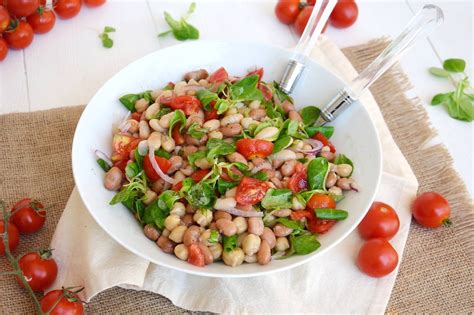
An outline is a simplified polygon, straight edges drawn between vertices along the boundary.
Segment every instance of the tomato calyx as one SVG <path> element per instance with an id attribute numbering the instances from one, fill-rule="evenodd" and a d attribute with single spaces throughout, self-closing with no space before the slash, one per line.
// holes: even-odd
<path id="1" fill-rule="evenodd" d="M 10 23 L 8 27 L 5 31 L 5 33 L 11 32 L 15 31 L 18 27 L 19 25 L 19 21 L 20 23 L 19 19 L 15 18 L 11 18 Z"/>
<path id="2" fill-rule="evenodd" d="M 450 219 L 451 218 L 446 218 L 448 219 L 444 219 L 442 222 L 442 225 L 445 227 L 449 228 L 450 227 L 454 224 L 453 223 Z"/>
<path id="3" fill-rule="evenodd" d="M 50 259 L 52 257 L 52 253 L 53 249 L 47 248 L 49 249 L 39 249 L 37 253 L 42 258 L 40 259 L 46 260 Z"/>
<path id="4" fill-rule="evenodd" d="M 74 287 L 66 287 L 68 288 L 62 287 L 63 297 L 67 299 L 67 301 L 72 303 L 77 302 L 85 303 L 76 295 L 81 292 L 86 288 L 82 286 L 76 286 Z"/>

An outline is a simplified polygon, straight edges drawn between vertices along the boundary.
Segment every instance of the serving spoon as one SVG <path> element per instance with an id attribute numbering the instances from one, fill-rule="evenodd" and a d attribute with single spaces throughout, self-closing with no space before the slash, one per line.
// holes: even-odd
<path id="1" fill-rule="evenodd" d="M 443 22 L 444 16 L 442 11 L 437 5 L 427 4 L 412 18 L 405 28 L 381 53 L 376 59 L 345 87 L 325 106 L 321 110 L 320 116 L 316 122 L 316 125 L 320 126 L 332 121 L 342 112 L 358 99 L 362 92 L 366 90 L 402 56 L 408 49 L 412 47 L 416 40 L 427 35 Z M 304 70 L 306 61 L 322 30 L 319 22 L 323 21 L 325 24 L 324 15 L 328 11 L 324 10 L 323 15 L 319 14 L 320 5 L 318 9 L 315 7 L 301 38 L 297 45 L 283 76 L 279 84 L 281 89 L 288 94 L 292 92 L 301 74 Z M 331 0 L 326 0 L 327 5 L 330 9 Z"/>

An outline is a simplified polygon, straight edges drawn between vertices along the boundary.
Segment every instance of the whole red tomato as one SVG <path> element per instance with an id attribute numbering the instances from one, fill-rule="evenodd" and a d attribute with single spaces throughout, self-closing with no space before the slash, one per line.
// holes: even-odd
<path id="1" fill-rule="evenodd" d="M 451 211 L 448 201 L 442 196 L 435 192 L 427 192 L 418 196 L 415 200 L 412 206 L 412 212 L 414 217 L 417 222 L 423 226 L 430 228 L 436 228 L 442 225 L 448 226 L 452 223 L 449 219 Z"/>
<path id="2" fill-rule="evenodd" d="M 272 142 L 266 140 L 256 139 L 244 138 L 246 139 L 241 139 L 236 142 L 236 150 L 241 154 L 247 159 L 252 159 L 257 157 L 264 158 L 272 154 L 273 148 L 274 146 Z"/>
<path id="3" fill-rule="evenodd" d="M 25 234 L 33 233 L 41 229 L 44 224 L 46 217 L 46 212 L 43 205 L 39 201 L 33 200 L 29 198 L 25 198 L 15 204 L 11 210 L 13 214 L 9 220 L 16 225 L 19 229 L 20 233 Z"/>
<path id="4" fill-rule="evenodd" d="M 5 39 L 4 39 L 0 37 L 0 61 L 4 60 L 8 54 L 8 45 Z"/>
<path id="5" fill-rule="evenodd" d="M 11 15 L 14 16 L 19 17 L 28 16 L 34 13 L 39 6 L 40 4 L 40 0 L 6 0 L 6 6 Z"/>
<path id="6" fill-rule="evenodd" d="M 102 5 L 107 1 L 105 0 L 84 0 L 84 2 L 87 6 L 92 7 L 97 7 Z"/>
<path id="7" fill-rule="evenodd" d="M 37 252 L 28 253 L 21 257 L 18 262 L 24 276 L 33 291 L 38 292 L 42 292 L 50 286 L 55 280 L 57 276 L 57 265 L 55 261 L 51 256 L 51 250 L 41 250 Z M 18 278 L 17 280 L 22 287 L 24 285 Z"/>
<path id="8" fill-rule="evenodd" d="M 81 8 L 81 0 L 57 0 L 57 1 L 54 7 L 54 10 L 59 17 L 63 19 L 69 19 L 75 16 L 80 12 Z"/>
<path id="9" fill-rule="evenodd" d="M 300 0 L 279 0 L 275 8 L 275 13 L 280 22 L 288 25 L 294 23 L 300 11 Z"/>
<path id="10" fill-rule="evenodd" d="M 297 17 L 294 25 L 295 25 L 296 32 L 300 35 L 302 35 L 310 17 L 313 10 L 314 6 L 310 5 L 303 8 Z M 324 33 L 327 27 L 328 23 L 327 22 L 323 28 L 322 33 Z"/>
<path id="11" fill-rule="evenodd" d="M 358 230 L 363 239 L 379 238 L 383 238 L 390 239 L 396 234 L 399 229 L 400 223 L 398 216 L 395 210 L 390 206 L 382 202 L 374 202 L 366 215 L 359 225 Z"/>
<path id="12" fill-rule="evenodd" d="M 72 292 L 66 288 L 61 290 L 56 290 L 52 291 L 45 295 L 41 301 L 41 308 L 43 312 L 49 312 L 51 309 L 50 315 L 81 315 L 84 313 L 82 301 L 77 297 L 76 293 Z"/>
<path id="13" fill-rule="evenodd" d="M 245 205 L 253 205 L 261 201 L 264 197 L 269 187 L 267 183 L 253 178 L 248 177 L 244 177 L 241 181 L 237 188 L 236 196 L 236 200 L 238 204 Z"/>
<path id="14" fill-rule="evenodd" d="M 33 40 L 34 34 L 33 30 L 29 23 L 25 21 L 20 21 L 13 30 L 4 33 L 5 40 L 6 40 L 10 48 L 15 49 L 21 49 L 25 48 L 29 46 Z"/>
<path id="15" fill-rule="evenodd" d="M 396 267 L 398 263 L 398 254 L 392 246 L 386 239 L 380 238 L 376 238 L 367 241 L 360 249 L 357 258 L 357 265 L 361 271 L 372 277 L 382 277 L 392 272 Z"/>
<path id="16" fill-rule="evenodd" d="M 150 159 L 148 155 L 147 155 L 144 160 L 143 165 L 144 170 L 147 177 L 153 181 L 155 181 L 161 178 L 156 172 L 153 167 Z M 155 159 L 160 169 L 166 174 L 168 170 L 169 170 L 171 166 L 171 162 L 168 160 L 164 158 L 155 155 Z"/>
<path id="17" fill-rule="evenodd" d="M 55 26 L 56 16 L 52 10 L 45 10 L 44 7 L 40 6 L 36 13 L 32 14 L 33 15 L 28 16 L 27 20 L 33 29 L 35 33 L 39 34 L 43 34 L 48 32 Z"/>
<path id="18" fill-rule="evenodd" d="M 330 24 L 338 28 L 346 28 L 354 24 L 357 19 L 358 15 L 358 7 L 354 0 L 338 0 L 338 2 L 334 8 L 329 18 Z"/>
<path id="19" fill-rule="evenodd" d="M 0 33 L 6 30 L 8 27 L 10 23 L 10 16 L 8 11 L 4 6 L 0 5 Z"/>
<path id="20" fill-rule="evenodd" d="M 14 251 L 19 244 L 20 238 L 19 230 L 18 229 L 14 224 L 10 223 L 8 224 L 9 244 L 8 248 L 9 247 L 10 251 Z M 4 240 L 1 236 L 0 239 L 0 255 L 4 255 L 5 253 L 5 249 Z M 5 232 L 4 226 L 4 222 L 2 219 L 0 222 L 0 234 Z"/>

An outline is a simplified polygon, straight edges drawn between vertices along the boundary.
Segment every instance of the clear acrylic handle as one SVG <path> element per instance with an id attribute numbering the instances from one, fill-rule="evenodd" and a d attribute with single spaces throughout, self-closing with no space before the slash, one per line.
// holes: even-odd
<path id="1" fill-rule="evenodd" d="M 361 92 L 370 86 L 376 80 L 398 60 L 415 42 L 419 38 L 426 35 L 443 22 L 444 16 L 442 10 L 437 6 L 431 4 L 427 4 L 415 15 L 403 31 L 374 61 L 353 80 L 349 87 L 350 93 L 352 98 L 358 98 Z"/>

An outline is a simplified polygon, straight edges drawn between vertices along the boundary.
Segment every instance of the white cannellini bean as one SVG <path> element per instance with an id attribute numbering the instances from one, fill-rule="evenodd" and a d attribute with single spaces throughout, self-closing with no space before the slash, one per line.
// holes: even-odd
<path id="1" fill-rule="evenodd" d="M 221 132 L 217 130 L 213 130 L 215 131 L 211 131 L 208 135 L 209 139 L 223 139 L 223 135 L 222 132 Z"/>
<path id="2" fill-rule="evenodd" d="M 232 124 L 241 123 L 239 122 L 243 119 L 243 115 L 241 114 L 233 114 L 231 115 L 225 116 L 221 121 L 221 126 L 226 126 Z"/>
<path id="3" fill-rule="evenodd" d="M 255 137 L 255 139 L 272 140 L 273 140 L 278 133 L 279 131 L 279 129 L 275 127 L 266 127 L 258 133 Z"/>
<path id="4" fill-rule="evenodd" d="M 174 139 L 168 136 L 163 134 L 162 137 L 162 147 L 165 151 L 169 152 L 173 151 L 175 147 L 175 143 Z"/>
<path id="5" fill-rule="evenodd" d="M 220 121 L 217 119 L 207 120 L 202 126 L 210 131 L 212 131 L 217 130 L 220 126 Z"/>
<path id="6" fill-rule="evenodd" d="M 247 117 L 243 118 L 240 122 L 242 126 L 244 129 L 248 129 L 252 123 L 256 123 L 255 122 L 251 117 Z"/>
<path id="7" fill-rule="evenodd" d="M 160 95 L 164 92 L 160 89 L 155 89 L 157 90 L 153 90 L 151 93 L 151 96 L 154 101 L 159 97 L 160 97 Z"/>
<path id="8" fill-rule="evenodd" d="M 260 108 L 261 102 L 257 100 L 255 100 L 251 102 L 248 107 L 251 109 L 256 109 Z"/>
<path id="9" fill-rule="evenodd" d="M 292 200 L 292 209 L 295 210 L 301 210 L 305 209 L 305 207 L 300 201 L 297 197 L 293 197 Z"/>
<path id="10" fill-rule="evenodd" d="M 183 225 L 179 225 L 173 229 L 168 237 L 170 237 L 168 238 L 176 243 L 182 243 L 184 234 L 187 229 L 187 227 Z"/>
<path id="11" fill-rule="evenodd" d="M 257 261 L 257 255 L 255 254 L 250 256 L 246 255 L 244 257 L 244 261 L 248 263 L 256 263 Z"/>
<path id="12" fill-rule="evenodd" d="M 230 115 L 237 114 L 238 112 L 237 108 L 233 107 L 231 108 L 229 108 L 224 114 L 224 116 L 228 116 Z"/>
<path id="13" fill-rule="evenodd" d="M 174 115 L 174 112 L 170 112 L 170 113 L 164 115 L 160 118 L 159 123 L 162 128 L 169 128 L 170 122 Z"/>
<path id="14" fill-rule="evenodd" d="M 217 243 L 209 246 L 209 250 L 211 251 L 214 261 L 215 261 L 221 257 L 223 249 L 221 244 L 219 243 Z"/>
<path id="15" fill-rule="evenodd" d="M 153 130 L 161 132 L 166 132 L 166 128 L 161 127 L 161 126 L 158 119 L 152 119 L 149 121 L 149 125 Z"/>
<path id="16" fill-rule="evenodd" d="M 296 153 L 290 150 L 286 149 L 271 155 L 271 159 L 273 160 L 277 160 L 282 161 L 292 160 L 296 159 Z"/>
<path id="17" fill-rule="evenodd" d="M 144 112 L 148 107 L 149 103 L 146 99 L 142 98 L 138 100 L 137 100 L 134 105 L 135 105 L 135 110 L 140 113 Z"/>
<path id="18" fill-rule="evenodd" d="M 233 219 L 233 221 L 237 228 L 237 234 L 240 234 L 246 231 L 248 226 L 247 224 L 247 220 L 243 217 L 237 217 Z"/>
<path id="19" fill-rule="evenodd" d="M 231 208 L 236 207 L 236 199 L 231 197 L 232 198 L 220 198 L 216 200 L 214 207 L 214 209 L 219 210 L 225 210 Z"/>
<path id="20" fill-rule="evenodd" d="M 235 248 L 234 250 L 230 251 L 229 252 L 225 251 L 222 253 L 222 257 L 225 264 L 230 266 L 235 267 L 242 264 L 244 260 L 244 255 L 245 257 L 243 250 L 240 248 Z"/>
<path id="21" fill-rule="evenodd" d="M 177 257 L 181 260 L 187 261 L 189 253 L 187 248 L 188 247 L 183 244 L 179 244 L 174 248 L 174 252 L 176 256 Z"/>
<path id="22" fill-rule="evenodd" d="M 183 217 L 185 214 L 185 208 L 184 204 L 180 202 L 176 202 L 173 206 L 172 211 L 171 209 L 170 214 L 177 215 L 179 217 Z"/>
<path id="23" fill-rule="evenodd" d="M 257 253 L 260 247 L 261 241 L 260 237 L 254 234 L 248 234 L 244 239 L 242 243 L 242 248 L 245 254 L 249 256 L 253 255 Z"/>
<path id="24" fill-rule="evenodd" d="M 336 171 L 337 175 L 338 175 L 342 177 L 347 177 L 351 174 L 352 170 L 352 166 L 349 164 L 338 164 L 336 167 Z"/>
<path id="25" fill-rule="evenodd" d="M 151 204 L 157 197 L 157 193 L 149 189 L 146 192 L 145 197 L 143 201 L 144 204 L 147 205 Z"/>
<path id="26" fill-rule="evenodd" d="M 156 151 L 157 150 L 161 147 L 161 139 L 162 141 L 161 133 L 155 131 L 151 133 L 147 140 L 147 142 L 150 146 L 150 143 Z"/>
<path id="27" fill-rule="evenodd" d="M 200 168 L 203 169 L 208 169 L 212 167 L 212 165 L 205 156 L 196 160 L 195 161 L 195 165 Z"/>
<path id="28" fill-rule="evenodd" d="M 234 187 L 234 188 L 227 190 L 225 194 L 225 197 L 230 197 L 235 198 L 237 189 L 237 187 Z"/>
<path id="29" fill-rule="evenodd" d="M 146 139 L 148 138 L 150 133 L 150 129 L 148 124 L 147 121 L 143 120 L 139 122 L 139 135 L 141 139 Z"/>
<path id="30" fill-rule="evenodd" d="M 179 81 L 181 82 L 177 82 L 174 87 L 174 93 L 178 96 L 185 95 L 185 88 L 187 85 L 188 84 L 184 81 Z"/>
<path id="31" fill-rule="evenodd" d="M 167 230 L 171 231 L 177 226 L 180 224 L 181 220 L 179 216 L 173 214 L 171 215 L 170 215 L 165 219 L 164 224 Z"/>
<path id="32" fill-rule="evenodd" d="M 206 209 L 204 209 L 196 211 L 193 217 L 194 221 L 201 226 L 204 227 L 210 224 L 212 220 L 213 216 L 212 212 L 211 211 Z"/>
<path id="33" fill-rule="evenodd" d="M 279 237 L 276 239 L 276 243 L 275 248 L 277 251 L 284 251 L 288 249 L 290 247 L 288 239 L 285 237 Z"/>
<path id="34" fill-rule="evenodd" d="M 145 117 L 148 121 L 149 120 L 153 119 L 155 115 L 159 112 L 160 108 L 160 107 L 159 103 L 155 103 L 151 105 L 145 110 Z"/>

